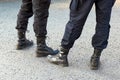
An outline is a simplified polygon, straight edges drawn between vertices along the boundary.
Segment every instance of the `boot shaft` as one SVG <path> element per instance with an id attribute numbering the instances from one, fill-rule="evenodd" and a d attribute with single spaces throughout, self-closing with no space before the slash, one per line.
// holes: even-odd
<path id="1" fill-rule="evenodd" d="M 98 49 L 94 49 L 94 51 L 93 56 L 96 57 L 100 57 L 103 50 Z"/>
<path id="2" fill-rule="evenodd" d="M 37 45 L 43 44 L 41 45 L 46 45 L 46 40 L 45 42 L 46 38 L 44 37 L 37 37 Z"/>
<path id="3" fill-rule="evenodd" d="M 91 70 L 97 70 L 99 68 L 100 64 L 100 59 L 101 53 L 103 50 L 94 49 L 94 52 L 92 56 L 91 55 L 90 66 Z"/>
<path id="4" fill-rule="evenodd" d="M 44 57 L 50 55 L 54 55 L 58 53 L 58 51 L 56 52 L 50 47 L 47 46 L 46 41 L 46 37 L 37 37 L 37 45 L 36 56 L 39 57 Z"/>
<path id="5" fill-rule="evenodd" d="M 18 31 L 18 38 L 19 40 L 23 40 L 26 39 L 25 32 L 21 31 Z"/>
<path id="6" fill-rule="evenodd" d="M 62 47 L 60 49 L 60 53 L 63 55 L 68 55 L 69 51 L 69 49 L 66 49 Z"/>

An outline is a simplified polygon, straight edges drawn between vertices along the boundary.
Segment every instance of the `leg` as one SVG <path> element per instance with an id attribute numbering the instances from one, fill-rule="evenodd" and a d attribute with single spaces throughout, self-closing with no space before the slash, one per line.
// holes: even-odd
<path id="1" fill-rule="evenodd" d="M 17 25 L 16 29 L 18 30 L 18 35 L 19 41 L 18 39 L 17 49 L 20 50 L 18 49 L 23 49 L 27 47 L 31 47 L 29 46 L 33 45 L 33 42 L 26 39 L 25 33 L 27 29 L 28 19 L 33 15 L 32 6 L 32 0 L 22 0 L 22 5 L 18 15 L 17 21 Z"/>
<path id="2" fill-rule="evenodd" d="M 60 54 L 58 54 L 54 56 L 48 56 L 48 60 L 52 63 L 57 64 L 62 64 L 64 66 L 68 66 L 68 63 L 67 56 L 69 52 L 69 50 L 73 45 L 75 41 L 81 34 L 84 24 L 89 13 L 93 5 L 94 1 L 95 0 L 81 0 L 83 1 L 77 0 L 72 0 L 70 7 L 70 19 L 66 26 L 66 28 L 63 39 L 62 40 L 61 45 L 62 47 L 59 53 Z"/>
<path id="3" fill-rule="evenodd" d="M 47 46 L 45 40 L 47 32 L 46 28 L 47 24 L 48 14 L 49 16 L 49 10 L 48 12 L 50 4 L 50 0 L 33 0 L 33 6 L 34 20 L 34 26 L 33 24 L 34 28 L 34 31 L 37 38 L 37 50 L 36 51 L 37 57 L 43 57 L 48 55 L 49 54 L 54 54 L 54 52 L 51 48 Z"/>
<path id="4" fill-rule="evenodd" d="M 33 27 L 34 25 L 34 30 L 36 37 L 46 37 L 47 32 L 46 28 L 47 24 L 47 20 L 49 15 L 49 10 L 48 12 L 50 4 L 51 1 L 49 0 L 33 0 L 33 5 L 34 19 L 34 23 Z"/>
<path id="5" fill-rule="evenodd" d="M 18 14 L 17 22 L 17 26 L 16 29 L 20 31 L 24 31 L 24 33 L 27 29 L 28 19 L 33 15 L 32 6 L 32 0 L 22 0 L 22 3 L 21 8 Z"/>
<path id="6" fill-rule="evenodd" d="M 95 4 L 96 6 L 96 22 L 97 22 L 96 26 L 96 30 L 95 35 L 94 35 L 92 40 L 92 44 L 95 49 L 105 49 L 107 47 L 109 35 L 110 29 L 110 23 L 109 25 L 110 20 L 112 7 L 114 3 L 115 0 L 97 0 Z"/>
<path id="7" fill-rule="evenodd" d="M 76 39 L 78 39 L 82 32 L 83 27 L 85 23 L 87 17 L 93 5 L 94 1 L 95 0 L 80 0 L 82 1 L 78 0 L 72 0 L 70 7 L 70 19 L 67 24 L 66 27 L 65 32 L 63 38 L 61 42 L 61 46 L 67 49 L 70 49 L 73 45 Z"/>
<path id="8" fill-rule="evenodd" d="M 95 35 L 94 35 L 92 40 L 92 44 L 94 48 L 95 49 L 93 54 L 91 58 L 91 69 L 93 70 L 97 70 L 99 66 L 100 57 L 102 50 L 106 48 L 108 43 L 109 34 L 110 30 L 110 23 L 109 25 L 111 13 L 112 7 L 115 1 L 116 0 L 98 0 L 95 2 L 96 8 L 96 20 L 97 24 L 96 27 L 96 31 Z"/>

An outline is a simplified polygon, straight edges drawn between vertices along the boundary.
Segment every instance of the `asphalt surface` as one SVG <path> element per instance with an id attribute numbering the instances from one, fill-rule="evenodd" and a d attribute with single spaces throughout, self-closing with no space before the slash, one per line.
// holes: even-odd
<path id="1" fill-rule="evenodd" d="M 64 68 L 60 66 L 54 65 L 48 62 L 46 58 L 36 58 L 35 56 L 36 44 L 36 40 L 35 35 L 33 31 L 33 25 L 32 27 L 33 21 L 33 16 L 30 20 L 27 34 L 27 38 L 33 40 L 34 42 L 34 46 L 28 49 L 18 51 L 17 49 L 16 51 L 17 37 L 17 32 L 15 29 L 16 24 L 17 14 L 19 10 L 21 2 L 20 1 L 16 1 L 14 2 L 0 2 L 0 80 L 120 80 L 120 51 L 119 53 L 120 47 L 120 2 L 116 3 L 113 9 L 111 21 L 111 30 L 108 47 L 103 52 L 101 58 L 101 65 L 99 70 L 95 71 L 90 70 L 89 65 L 89 61 L 91 56 L 93 52 L 93 49 L 91 45 L 91 39 L 95 31 L 94 32 L 95 26 L 95 13 L 94 6 L 89 15 L 83 31 L 81 36 L 75 43 L 74 47 L 71 49 L 68 57 L 70 66 Z M 55 0 L 54 0 L 50 8 L 50 14 L 48 22 L 48 33 L 47 44 L 54 49 L 58 49 L 64 32 L 65 26 L 69 18 L 69 8 L 68 10 L 69 1 Z"/>

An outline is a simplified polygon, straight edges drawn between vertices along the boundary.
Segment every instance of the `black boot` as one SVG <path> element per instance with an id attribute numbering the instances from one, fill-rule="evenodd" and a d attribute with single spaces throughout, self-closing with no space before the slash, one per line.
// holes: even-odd
<path id="1" fill-rule="evenodd" d="M 69 65 L 67 57 L 69 50 L 70 49 L 67 49 L 61 48 L 59 53 L 55 55 L 48 55 L 48 57 L 47 57 L 49 62 L 50 62 L 57 65 L 62 65 L 64 67 L 68 67 Z"/>
<path id="2" fill-rule="evenodd" d="M 90 66 L 91 70 L 97 70 L 99 68 L 100 64 L 100 58 L 102 50 L 95 49 L 90 61 Z"/>
<path id="3" fill-rule="evenodd" d="M 20 50 L 33 46 L 31 45 L 33 45 L 33 41 L 31 41 L 27 40 L 25 36 L 25 32 L 19 31 L 18 32 L 18 36 L 19 40 L 18 41 L 17 48 L 15 49 Z"/>
<path id="4" fill-rule="evenodd" d="M 37 44 L 36 57 L 45 57 L 49 55 L 54 55 L 58 53 L 59 52 L 56 52 L 51 48 L 47 46 L 45 40 L 47 38 L 43 37 L 37 37 Z"/>

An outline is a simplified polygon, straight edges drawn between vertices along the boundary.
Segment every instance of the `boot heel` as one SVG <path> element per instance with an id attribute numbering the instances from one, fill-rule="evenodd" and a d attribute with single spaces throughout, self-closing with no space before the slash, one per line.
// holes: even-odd
<path id="1" fill-rule="evenodd" d="M 68 67 L 69 66 L 68 62 L 66 62 L 60 65 L 63 67 Z"/>
<path id="2" fill-rule="evenodd" d="M 45 51 L 36 51 L 36 57 L 45 57 L 49 55 L 47 54 L 51 54 Z"/>
<path id="3" fill-rule="evenodd" d="M 68 67 L 69 65 L 68 61 L 67 56 L 64 56 L 62 64 L 63 67 Z"/>

